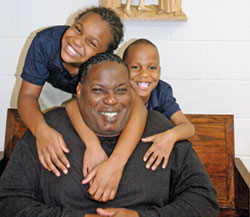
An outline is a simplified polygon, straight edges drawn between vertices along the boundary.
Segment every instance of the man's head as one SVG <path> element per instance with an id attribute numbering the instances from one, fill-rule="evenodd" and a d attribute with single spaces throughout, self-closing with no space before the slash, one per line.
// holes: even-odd
<path id="1" fill-rule="evenodd" d="M 77 96 L 79 109 L 83 119 L 90 129 L 91 129 L 99 136 L 112 137 L 120 134 L 121 131 L 127 123 L 131 110 L 131 98 L 132 100 L 129 78 L 129 71 L 125 62 L 118 57 L 117 55 L 105 53 L 101 53 L 89 59 L 88 61 L 81 65 L 79 72 L 79 83 L 77 87 Z"/>
<path id="2" fill-rule="evenodd" d="M 107 8 L 95 7 L 87 10 L 80 14 L 76 19 L 74 23 L 71 27 L 67 29 L 62 38 L 61 43 L 61 58 L 65 63 L 78 65 L 85 62 L 91 57 L 98 53 L 105 52 L 111 52 L 117 48 L 123 36 L 123 25 L 119 17 L 112 10 Z"/>
<path id="3" fill-rule="evenodd" d="M 130 79 L 131 85 L 140 97 L 141 97 L 145 104 L 147 103 L 150 97 L 152 90 L 157 86 L 161 73 L 161 69 L 159 63 L 159 56 L 157 48 L 153 43 L 146 39 L 138 39 L 129 45 L 124 52 L 123 56 L 123 60 L 127 63 L 130 71 Z"/>

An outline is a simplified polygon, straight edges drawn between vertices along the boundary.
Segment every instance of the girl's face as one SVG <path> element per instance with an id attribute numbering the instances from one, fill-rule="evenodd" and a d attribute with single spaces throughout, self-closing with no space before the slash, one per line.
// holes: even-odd
<path id="1" fill-rule="evenodd" d="M 61 57 L 64 63 L 69 64 L 79 65 L 83 63 L 93 56 L 98 53 L 105 52 L 108 46 L 112 39 L 112 35 L 109 24 L 101 19 L 101 17 L 97 14 L 91 12 L 84 15 L 71 26 L 64 34 L 62 38 L 61 45 Z"/>
<path id="2" fill-rule="evenodd" d="M 147 44 L 140 43 L 142 44 L 133 45 L 133 46 L 129 48 L 126 60 L 125 60 L 128 65 L 130 73 L 130 81 L 131 85 L 133 88 L 142 99 L 145 104 L 147 103 L 150 97 L 152 91 L 157 85 L 160 77 L 161 71 L 159 64 L 159 57 L 157 49 L 154 46 Z"/>

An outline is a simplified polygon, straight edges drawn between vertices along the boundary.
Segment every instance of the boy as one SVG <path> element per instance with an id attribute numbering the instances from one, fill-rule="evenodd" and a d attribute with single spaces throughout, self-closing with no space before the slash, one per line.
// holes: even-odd
<path id="1" fill-rule="evenodd" d="M 123 58 L 128 65 L 130 72 L 130 81 L 133 88 L 142 99 L 148 110 L 156 110 L 162 113 L 176 125 L 174 128 L 163 133 L 154 135 L 143 139 L 144 142 L 153 142 L 152 146 L 147 151 L 144 156 L 144 161 L 148 161 L 145 167 L 155 170 L 162 161 L 163 160 L 162 168 L 166 168 L 169 156 L 174 144 L 178 141 L 192 137 L 195 131 L 193 126 L 181 111 L 173 95 L 171 86 L 165 82 L 158 79 L 160 78 L 161 70 L 159 63 L 159 54 L 157 48 L 153 43 L 146 39 L 138 39 L 129 45 L 124 52 Z"/>

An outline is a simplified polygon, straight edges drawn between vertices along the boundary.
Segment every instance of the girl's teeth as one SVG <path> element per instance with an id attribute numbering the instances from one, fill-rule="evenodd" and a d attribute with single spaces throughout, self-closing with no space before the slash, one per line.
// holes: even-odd
<path id="1" fill-rule="evenodd" d="M 69 51 L 70 51 L 72 54 L 77 55 L 79 54 L 70 46 L 68 46 Z"/>

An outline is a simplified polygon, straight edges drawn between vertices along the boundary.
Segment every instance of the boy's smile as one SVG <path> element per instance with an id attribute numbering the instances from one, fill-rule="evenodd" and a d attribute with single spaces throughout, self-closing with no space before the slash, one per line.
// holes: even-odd
<path id="1" fill-rule="evenodd" d="M 142 43 L 134 45 L 133 46 L 129 48 L 126 60 L 125 60 L 128 65 L 130 72 L 130 81 L 131 85 L 140 97 L 141 97 L 145 104 L 147 103 L 150 97 L 152 90 L 157 86 L 160 76 L 159 56 L 158 53 L 157 49 L 153 46 L 148 44 Z"/>

